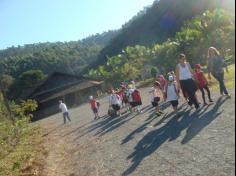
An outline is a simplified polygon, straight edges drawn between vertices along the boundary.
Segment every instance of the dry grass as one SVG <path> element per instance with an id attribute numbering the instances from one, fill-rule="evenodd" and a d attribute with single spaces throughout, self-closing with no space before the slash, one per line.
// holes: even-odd
<path id="1" fill-rule="evenodd" d="M 31 127 L 30 125 L 25 123 L 20 129 L 19 136 L 15 137 L 15 136 L 8 139 L 12 139 L 17 138 L 17 142 L 14 146 L 6 140 L 4 145 L 4 139 L 2 138 L 2 146 L 4 146 L 4 150 L 3 152 L 3 147 L 1 148 L 0 163 L 0 175 L 5 176 L 40 176 L 40 172 L 42 165 L 42 157 L 44 149 L 42 147 L 39 128 L 35 127 Z M 1 137 L 4 137 L 4 136 L 3 129 L 6 135 L 7 133 L 9 138 L 13 134 L 9 133 L 12 129 L 13 129 L 8 123 L 8 127 L 9 131 L 3 128 L 0 129 L 1 133 Z M 2 121 L 1 124 L 5 123 L 5 121 Z"/>

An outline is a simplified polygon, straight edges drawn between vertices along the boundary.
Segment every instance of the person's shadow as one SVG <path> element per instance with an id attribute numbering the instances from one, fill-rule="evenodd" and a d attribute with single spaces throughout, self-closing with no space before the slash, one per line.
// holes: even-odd
<path id="1" fill-rule="evenodd" d="M 225 100 L 223 101 L 221 97 L 215 104 L 213 108 L 206 113 L 205 114 L 201 114 L 197 112 L 190 114 L 190 110 L 182 111 L 182 118 L 180 118 L 172 117 L 174 118 L 166 117 L 171 119 L 163 126 L 146 134 L 137 144 L 134 148 L 134 152 L 130 154 L 127 158 L 127 160 L 131 160 L 132 164 L 128 169 L 123 172 L 122 176 L 126 176 L 132 174 L 139 165 L 145 158 L 153 153 L 164 143 L 168 141 L 176 140 L 184 129 L 188 128 L 186 135 L 181 143 L 184 144 L 188 142 L 194 137 L 204 128 L 208 125 L 222 113 L 217 113 L 218 108 L 223 104 Z M 160 125 L 158 122 L 156 126 Z M 126 142 L 128 141 L 123 141 Z"/>
<path id="2" fill-rule="evenodd" d="M 199 114 L 201 115 L 196 114 L 194 119 L 188 129 L 187 129 L 185 137 L 182 139 L 181 143 L 184 144 L 188 143 L 192 138 L 193 138 L 200 132 L 208 125 L 220 115 L 222 114 L 223 110 L 221 112 L 217 112 L 219 108 L 226 100 L 226 99 L 219 98 L 212 109 L 209 111 L 203 114 Z"/>

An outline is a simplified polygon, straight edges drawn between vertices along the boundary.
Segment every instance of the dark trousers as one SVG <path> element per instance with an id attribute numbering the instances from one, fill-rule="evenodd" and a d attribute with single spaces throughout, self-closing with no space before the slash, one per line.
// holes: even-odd
<path id="1" fill-rule="evenodd" d="M 219 82 L 220 92 L 222 95 L 223 93 L 227 95 L 228 93 L 228 92 L 225 86 L 224 81 L 224 72 L 220 73 L 212 73 L 213 77 Z"/>
<path id="2" fill-rule="evenodd" d="M 204 88 L 207 92 L 209 101 L 211 100 L 211 94 L 208 86 L 206 84 L 205 86 L 198 89 L 201 91 L 202 95 L 203 102 L 206 103 L 205 96 Z"/>
<path id="3" fill-rule="evenodd" d="M 196 86 L 195 81 L 194 83 L 193 79 L 190 79 L 186 80 L 180 80 L 180 84 L 182 89 L 183 89 L 183 92 L 186 92 L 188 96 L 189 100 L 190 105 L 191 104 L 194 104 L 195 108 L 199 108 L 199 104 L 196 98 L 195 94 L 197 89 Z"/>
<path id="4" fill-rule="evenodd" d="M 69 113 L 68 112 L 64 112 L 63 114 L 64 124 L 66 123 L 66 120 L 67 118 L 70 122 L 71 120 L 69 116 Z"/>

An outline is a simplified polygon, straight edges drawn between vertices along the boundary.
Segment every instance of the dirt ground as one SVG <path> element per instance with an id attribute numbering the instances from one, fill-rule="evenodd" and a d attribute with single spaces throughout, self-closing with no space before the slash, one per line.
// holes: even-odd
<path id="1" fill-rule="evenodd" d="M 181 118 L 176 118 L 172 113 L 172 108 L 165 104 L 163 106 L 165 114 L 157 118 L 153 113 L 153 109 L 150 105 L 150 98 L 148 94 L 148 88 L 142 88 L 141 90 L 143 101 L 143 113 L 139 114 L 135 113 L 131 114 L 125 113 L 122 117 L 112 118 L 107 116 L 108 101 L 106 97 L 100 100 L 101 106 L 100 111 L 101 119 L 97 120 L 93 120 L 93 114 L 88 104 L 85 104 L 73 109 L 68 110 L 73 121 L 64 125 L 63 124 L 62 114 L 57 114 L 37 122 L 42 127 L 44 142 L 47 152 L 45 160 L 44 168 L 42 172 L 42 176 L 121 176 L 186 176 L 235 176 L 235 94 L 232 90 L 232 98 L 220 97 L 218 92 L 213 93 L 214 104 L 202 107 L 200 111 L 196 112 L 194 108 L 188 107 L 182 99 L 180 105 Z"/>

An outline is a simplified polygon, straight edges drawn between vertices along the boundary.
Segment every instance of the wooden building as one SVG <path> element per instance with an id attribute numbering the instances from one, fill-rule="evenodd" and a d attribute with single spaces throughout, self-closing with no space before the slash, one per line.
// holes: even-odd
<path id="1" fill-rule="evenodd" d="M 36 100 L 39 106 L 37 111 L 34 114 L 34 121 L 39 119 L 53 114 L 59 112 L 58 103 L 59 100 L 63 100 L 69 108 L 77 106 L 83 103 L 87 102 L 90 95 L 96 96 L 98 91 L 102 91 L 103 86 L 103 82 L 97 81 L 92 80 L 81 76 L 77 76 L 69 74 L 63 73 L 55 72 L 48 77 L 45 81 L 38 86 L 27 96 L 23 99 L 32 99 Z"/>

